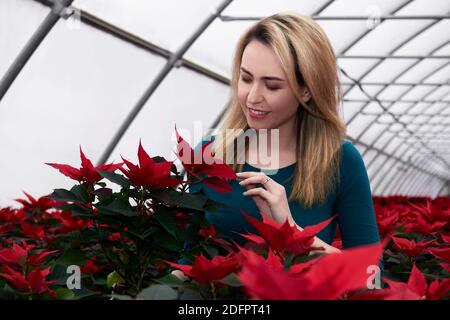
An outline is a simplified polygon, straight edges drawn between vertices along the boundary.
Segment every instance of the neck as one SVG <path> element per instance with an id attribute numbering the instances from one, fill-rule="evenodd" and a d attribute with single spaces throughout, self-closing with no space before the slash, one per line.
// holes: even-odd
<path id="1" fill-rule="evenodd" d="M 278 144 L 278 148 L 274 149 L 280 153 L 286 153 L 295 152 L 297 144 L 297 122 L 295 117 L 294 119 L 283 124 L 279 128 L 273 129 L 267 129 L 267 150 L 272 150 L 272 143 Z M 278 130 L 278 141 L 272 141 L 272 136 L 275 140 L 277 136 L 272 130 Z"/>
<path id="2" fill-rule="evenodd" d="M 266 135 L 260 139 L 259 132 L 257 130 L 258 139 L 257 148 L 259 149 L 254 150 L 251 145 L 246 151 L 246 159 L 252 164 L 266 164 L 268 159 L 272 163 L 268 165 L 276 168 L 290 164 L 296 160 L 297 128 L 297 124 L 294 117 L 294 121 L 290 121 L 275 129 L 268 129 Z M 258 155 L 258 157 L 264 157 L 265 160 L 259 159 L 250 159 L 248 154 Z M 261 143 L 266 143 L 267 148 L 265 151 L 261 150 L 262 146 Z M 278 130 L 278 135 L 276 132 L 272 132 L 272 130 Z M 271 149 L 273 144 L 274 150 Z"/>

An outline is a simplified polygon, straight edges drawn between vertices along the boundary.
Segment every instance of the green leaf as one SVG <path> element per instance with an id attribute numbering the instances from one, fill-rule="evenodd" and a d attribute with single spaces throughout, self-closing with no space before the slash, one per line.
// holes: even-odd
<path id="1" fill-rule="evenodd" d="M 91 296 L 99 295 L 99 292 L 96 292 L 83 287 L 81 289 L 77 290 L 75 290 L 75 299 L 80 299 L 88 297 L 93 297 Z"/>
<path id="2" fill-rule="evenodd" d="M 218 250 L 216 248 L 209 246 L 204 245 L 201 247 L 203 247 L 205 251 L 210 257 L 211 258 L 212 258 L 218 255 Z"/>
<path id="3" fill-rule="evenodd" d="M 73 204 L 67 204 L 59 206 L 58 205 L 58 209 L 60 209 L 64 211 L 69 211 L 71 212 L 73 216 L 82 217 L 93 217 L 94 215 L 92 209 L 88 208 L 86 208 L 76 203 L 71 203 Z"/>
<path id="4" fill-rule="evenodd" d="M 153 193 L 154 196 L 167 204 L 171 206 L 175 206 L 181 208 L 193 209 L 202 211 L 204 210 L 204 206 L 207 200 L 206 196 L 202 194 L 194 194 L 184 193 L 178 192 L 174 190 L 162 190 Z"/>
<path id="5" fill-rule="evenodd" d="M 133 227 L 129 227 L 127 232 L 130 234 L 135 236 L 142 240 L 147 240 L 145 239 L 154 233 L 159 229 L 157 228 L 152 226 L 150 227 L 142 232 L 141 232 Z"/>
<path id="6" fill-rule="evenodd" d="M 108 188 L 98 188 L 100 189 L 96 189 L 93 193 L 98 197 L 100 201 L 102 201 L 111 197 L 112 197 L 112 189 Z"/>
<path id="7" fill-rule="evenodd" d="M 68 190 L 64 189 L 55 189 L 51 195 L 47 196 L 47 198 L 58 201 L 65 202 L 82 202 L 82 199 L 79 199 L 75 194 Z"/>
<path id="8" fill-rule="evenodd" d="M 160 284 L 156 284 L 158 285 L 153 285 L 143 290 L 138 294 L 137 298 L 143 299 L 146 300 L 173 300 L 177 299 L 178 295 L 177 291 L 170 287 L 166 285 Z"/>
<path id="9" fill-rule="evenodd" d="M 111 300 L 134 300 L 131 296 L 125 295 L 113 294 L 109 294 L 111 295 L 105 295 L 108 297 L 113 299 Z"/>
<path id="10" fill-rule="evenodd" d="M 69 250 L 59 257 L 56 261 L 57 264 L 66 265 L 64 266 L 72 265 L 76 265 L 80 267 L 84 265 L 90 258 L 85 255 L 82 251 L 76 249 L 72 249 L 70 250 Z"/>
<path id="11" fill-rule="evenodd" d="M 122 175 L 111 172 L 97 170 L 97 171 L 101 176 L 114 183 L 126 188 L 130 187 L 131 183 L 130 182 L 127 178 Z"/>
<path id="12" fill-rule="evenodd" d="M 231 273 L 222 279 L 218 281 L 229 286 L 234 287 L 241 287 L 242 285 L 242 284 L 239 279 L 235 273 Z"/>
<path id="13" fill-rule="evenodd" d="M 107 205 L 100 205 L 98 204 L 96 205 L 97 209 L 101 210 L 104 214 L 116 215 L 120 215 L 128 217 L 131 217 L 138 216 L 138 212 L 133 209 L 129 203 L 125 203 L 125 201 L 118 199 L 116 199 L 111 203 Z"/>
<path id="14" fill-rule="evenodd" d="M 163 228 L 173 236 L 176 237 L 176 228 L 175 214 L 173 211 L 167 210 L 165 208 L 161 208 L 156 211 L 154 217 L 163 227 Z"/>
<path id="15" fill-rule="evenodd" d="M 161 278 L 156 280 L 158 282 L 165 285 L 170 286 L 178 286 L 183 285 L 184 282 L 173 274 L 167 274 L 167 275 Z"/>
<path id="16" fill-rule="evenodd" d="M 180 300 L 204 300 L 204 299 L 200 294 L 200 293 L 196 291 L 189 288 L 185 288 L 181 293 L 180 298 Z"/>
<path id="17" fill-rule="evenodd" d="M 67 288 L 59 288 L 55 290 L 57 300 L 73 300 L 77 299 L 73 291 Z"/>
<path id="18" fill-rule="evenodd" d="M 112 288 L 115 284 L 121 284 L 125 283 L 124 279 L 115 271 L 114 271 L 108 275 L 107 278 L 107 286 L 108 288 Z"/>
<path id="19" fill-rule="evenodd" d="M 154 238 L 157 239 L 157 243 L 160 247 L 165 248 L 172 251 L 178 252 L 182 250 L 182 244 L 174 238 L 174 237 L 167 233 L 162 230 L 158 230 L 154 235 Z"/>
<path id="20" fill-rule="evenodd" d="M 88 194 L 87 189 L 84 185 L 76 185 L 72 187 L 70 191 L 71 192 L 79 199 L 83 202 L 89 202 L 89 198 Z"/>
<path id="21" fill-rule="evenodd" d="M 10 286 L 5 285 L 5 287 L 4 288 L 0 288 L 0 300 L 13 300 L 17 299 L 17 298 L 13 290 Z"/>

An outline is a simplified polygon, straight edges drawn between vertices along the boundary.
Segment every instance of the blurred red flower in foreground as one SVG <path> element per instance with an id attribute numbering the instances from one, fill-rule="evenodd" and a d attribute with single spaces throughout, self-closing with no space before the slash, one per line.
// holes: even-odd
<path id="1" fill-rule="evenodd" d="M 305 268 L 302 264 L 292 266 L 295 269 L 288 273 L 266 262 L 264 258 L 250 251 L 240 252 L 245 256 L 242 271 L 237 275 L 244 285 L 251 298 L 262 299 L 291 300 L 320 300 L 339 299 L 344 293 L 355 290 L 367 288 L 368 274 L 368 266 L 377 265 L 382 254 L 381 244 L 377 244 L 345 250 L 341 253 L 332 253 L 321 256 L 307 263 Z"/>

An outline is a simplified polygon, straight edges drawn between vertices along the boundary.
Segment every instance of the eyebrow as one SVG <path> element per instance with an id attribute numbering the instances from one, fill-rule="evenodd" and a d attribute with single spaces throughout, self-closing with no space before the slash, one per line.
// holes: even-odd
<path id="1" fill-rule="evenodd" d="M 284 81 L 285 81 L 285 80 L 278 77 L 272 76 L 265 76 L 263 77 L 262 78 L 262 79 L 267 80 Z M 241 70 L 250 75 L 253 76 L 249 71 L 242 67 L 241 66 Z"/>

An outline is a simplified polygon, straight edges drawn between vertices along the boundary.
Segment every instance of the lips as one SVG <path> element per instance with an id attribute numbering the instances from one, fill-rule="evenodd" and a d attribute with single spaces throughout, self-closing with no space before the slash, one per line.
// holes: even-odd
<path id="1" fill-rule="evenodd" d="M 248 108 L 249 112 L 249 114 L 251 117 L 260 119 L 265 117 L 271 112 L 266 112 L 251 108 Z"/>

